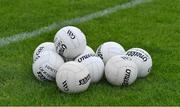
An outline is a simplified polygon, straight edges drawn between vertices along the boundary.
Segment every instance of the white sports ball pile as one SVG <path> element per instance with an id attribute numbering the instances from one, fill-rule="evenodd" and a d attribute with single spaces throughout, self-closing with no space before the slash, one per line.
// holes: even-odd
<path id="1" fill-rule="evenodd" d="M 120 86 L 126 86 L 131 84 L 135 81 L 137 77 L 146 77 L 150 73 L 152 65 L 152 60 L 150 55 L 145 50 L 138 48 L 132 48 L 127 51 L 119 44 L 115 42 L 106 42 L 99 46 L 95 54 L 91 47 L 87 46 L 86 38 L 83 32 L 79 29 L 73 26 L 66 26 L 59 30 L 56 34 L 54 38 L 54 42 L 45 42 L 39 45 L 35 50 L 33 56 L 33 63 L 32 65 L 33 73 L 38 80 L 43 81 L 48 80 L 52 81 L 56 81 L 58 87 L 62 92 L 69 93 L 78 93 L 87 90 L 90 85 L 91 84 L 99 82 L 105 74 L 106 79 L 110 84 Z"/>

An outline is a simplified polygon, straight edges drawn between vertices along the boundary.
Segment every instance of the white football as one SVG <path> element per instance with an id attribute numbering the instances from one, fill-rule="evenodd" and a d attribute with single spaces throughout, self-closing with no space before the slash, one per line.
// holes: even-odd
<path id="1" fill-rule="evenodd" d="M 57 53 L 67 58 L 75 58 L 84 52 L 86 47 L 86 40 L 85 36 L 81 30 L 75 27 L 71 26 L 67 26 L 65 27 L 64 27 L 57 32 L 55 36 L 54 41 Z"/>
<path id="2" fill-rule="evenodd" d="M 68 93 L 77 93 L 85 91 L 89 87 L 91 79 L 90 75 L 87 68 L 83 65 L 77 62 L 71 61 L 69 62 L 68 62 L 62 65 L 59 69 L 56 76 L 56 81 L 57 85 L 61 91 Z"/>
<path id="3" fill-rule="evenodd" d="M 41 57 L 41 53 L 44 51 L 51 51 L 56 52 L 56 49 L 54 43 L 50 42 L 43 42 L 45 43 L 41 43 L 35 50 L 33 56 L 33 62 L 34 62 L 40 58 Z"/>
<path id="4" fill-rule="evenodd" d="M 145 77 L 150 73 L 152 66 L 152 59 L 149 53 L 146 51 L 140 48 L 131 48 L 133 49 L 129 49 L 126 53 L 127 56 L 131 57 L 133 61 L 137 64 L 138 70 L 138 77 Z"/>
<path id="5" fill-rule="evenodd" d="M 134 81 L 135 83 L 135 81 L 137 77 L 137 68 L 136 64 L 132 61 L 131 62 L 128 58 L 128 61 L 125 57 L 125 59 L 124 59 L 121 55 L 115 56 L 110 59 L 106 64 L 105 69 L 105 75 L 108 82 L 114 85 L 120 86 L 124 86 L 131 85 Z"/>
<path id="6" fill-rule="evenodd" d="M 49 80 L 54 81 L 55 79 L 55 78 L 57 71 L 59 68 L 64 62 L 61 56 L 56 53 L 57 52 L 48 51 L 44 51 L 41 54 L 41 56 L 38 60 L 33 63 L 33 68 L 32 66 L 33 72 L 33 73 L 37 79 L 42 80 L 42 81 L 45 80 Z"/>
<path id="7" fill-rule="evenodd" d="M 90 47 L 88 46 L 86 46 L 86 48 L 84 52 L 82 53 L 85 54 L 89 54 L 87 53 L 91 54 L 95 54 L 94 50 Z"/>
<path id="8" fill-rule="evenodd" d="M 91 82 L 94 83 L 100 81 L 103 76 L 104 72 L 104 64 L 101 58 L 97 56 L 94 54 L 83 54 L 81 55 L 74 60 L 82 64 L 87 67 L 88 70 L 90 74 L 91 78 Z"/>
<path id="9" fill-rule="evenodd" d="M 104 43 L 98 47 L 97 51 L 96 52 L 97 55 L 102 59 L 105 64 L 106 64 L 107 61 L 114 56 L 119 55 L 125 54 L 125 51 L 123 47 L 119 44 L 115 42 L 107 42 L 105 43 Z"/>

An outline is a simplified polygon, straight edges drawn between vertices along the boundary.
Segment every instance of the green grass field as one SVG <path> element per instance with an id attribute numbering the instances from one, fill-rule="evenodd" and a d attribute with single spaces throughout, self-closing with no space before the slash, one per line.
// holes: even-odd
<path id="1" fill-rule="evenodd" d="M 60 92 L 55 83 L 53 82 L 39 82 L 34 76 L 32 72 L 32 55 L 35 48 L 41 43 L 47 41 L 53 41 L 54 36 L 58 29 L 52 31 L 26 40 L 9 44 L 0 48 L 0 105 L 180 105 L 180 0 L 153 0 L 152 2 L 138 5 L 132 8 L 121 10 L 116 12 L 87 22 L 73 25 L 80 28 L 85 34 L 89 45 L 95 50 L 101 43 L 108 41 L 114 41 L 123 45 L 126 50 L 133 47 L 138 47 L 143 48 L 151 54 L 153 61 L 153 67 L 152 71 L 148 77 L 136 80 L 136 82 L 130 86 L 126 87 L 119 87 L 110 85 L 104 77 L 99 83 L 90 85 L 88 90 L 79 94 L 67 94 Z M 79 17 L 110 7 L 127 2 L 131 0 L 90 0 L 92 1 L 84 0 L 0 0 L 0 39 L 6 37 L 23 32 L 29 32 L 57 21 L 62 21 L 73 18 Z"/>

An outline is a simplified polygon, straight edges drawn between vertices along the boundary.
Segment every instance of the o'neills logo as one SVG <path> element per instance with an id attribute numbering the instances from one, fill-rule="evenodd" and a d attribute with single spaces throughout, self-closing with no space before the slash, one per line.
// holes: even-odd
<path id="1" fill-rule="evenodd" d="M 34 62 L 38 60 L 40 58 L 40 54 L 44 48 L 45 47 L 40 47 L 36 53 L 36 58 L 35 56 Z"/>
<path id="2" fill-rule="evenodd" d="M 131 56 L 135 56 L 141 58 L 144 62 L 147 61 L 148 58 L 146 56 L 139 52 L 135 51 L 128 51 L 126 54 L 126 55 Z"/>
<path id="3" fill-rule="evenodd" d="M 97 51 L 97 55 L 102 59 L 103 59 L 103 56 L 101 52 L 101 47 L 100 45 Z"/>
<path id="4" fill-rule="evenodd" d="M 56 47 L 56 50 L 58 50 L 58 52 L 60 55 L 64 55 L 63 54 L 65 50 L 66 48 L 67 50 L 67 46 L 66 45 L 61 42 L 63 41 L 58 42 L 58 43 Z"/>
<path id="5" fill-rule="evenodd" d="M 87 83 L 89 81 L 90 77 L 89 73 L 87 76 L 80 80 L 79 81 L 79 85 L 83 85 Z"/>
<path id="6" fill-rule="evenodd" d="M 47 79 L 43 76 L 42 72 L 45 71 L 41 68 L 43 67 L 40 67 L 38 72 L 37 73 L 38 77 L 42 80 L 46 80 Z"/>
<path id="7" fill-rule="evenodd" d="M 68 30 L 67 33 L 71 39 L 75 39 L 75 36 L 71 30 Z"/>
<path id="8" fill-rule="evenodd" d="M 41 53 L 44 48 L 45 47 L 40 47 L 36 53 L 37 56 Z"/>
<path id="9" fill-rule="evenodd" d="M 90 57 L 98 57 L 94 54 L 87 54 L 83 56 L 78 59 L 78 62 L 82 62 L 84 60 Z"/>
<path id="10" fill-rule="evenodd" d="M 130 69 L 126 69 L 126 71 L 123 83 L 122 84 L 123 86 L 127 86 L 129 81 L 131 70 Z"/>

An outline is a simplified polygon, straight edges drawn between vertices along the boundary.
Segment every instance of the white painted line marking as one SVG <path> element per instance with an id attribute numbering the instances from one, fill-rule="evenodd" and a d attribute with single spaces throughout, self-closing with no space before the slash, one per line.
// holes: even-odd
<path id="1" fill-rule="evenodd" d="M 56 22 L 52 24 L 38 29 L 31 32 L 25 32 L 14 35 L 7 37 L 0 38 L 0 47 L 2 47 L 8 45 L 8 44 L 24 40 L 26 40 L 26 39 L 34 37 L 39 36 L 44 33 L 50 32 L 51 31 L 62 27 L 63 26 L 68 25 L 77 24 L 89 21 L 90 20 L 97 18 L 102 17 L 109 14 L 116 12 L 120 10 L 122 10 L 126 9 L 131 8 L 139 4 L 150 2 L 152 0 L 132 0 L 128 2 L 123 4 L 117 5 L 113 7 L 107 8 L 103 10 L 93 13 L 86 15 L 82 17 L 74 18 L 75 19 L 66 20 L 63 22 Z"/>

